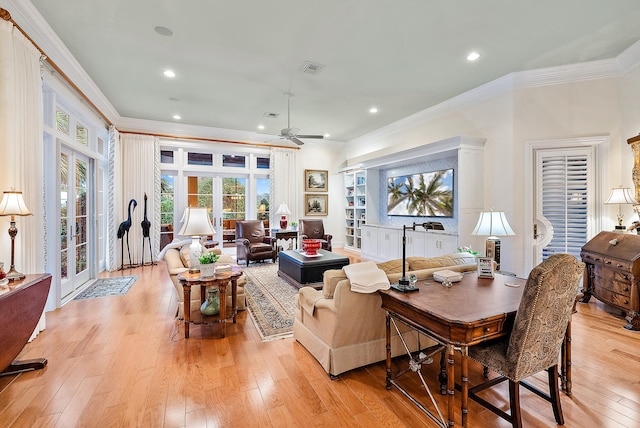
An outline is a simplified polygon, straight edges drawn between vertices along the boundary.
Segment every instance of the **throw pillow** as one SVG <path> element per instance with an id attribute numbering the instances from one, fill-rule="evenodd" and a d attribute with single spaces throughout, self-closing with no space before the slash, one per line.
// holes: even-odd
<path id="1" fill-rule="evenodd" d="M 190 244 L 186 245 L 184 245 L 180 250 L 180 255 L 183 265 L 188 268 L 190 267 Z"/>
<path id="2" fill-rule="evenodd" d="M 380 263 L 377 264 L 378 268 L 384 271 L 387 275 L 395 273 L 402 273 L 402 261 L 403 260 L 399 259 L 389 261 Z M 405 270 L 408 271 L 410 266 L 408 262 L 405 266 Z"/>

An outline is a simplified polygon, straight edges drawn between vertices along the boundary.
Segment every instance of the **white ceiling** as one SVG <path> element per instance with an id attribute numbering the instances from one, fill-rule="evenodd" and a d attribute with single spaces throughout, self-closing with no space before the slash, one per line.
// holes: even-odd
<path id="1" fill-rule="evenodd" d="M 291 92 L 291 123 L 305 134 L 330 133 L 332 140 L 348 141 L 512 72 L 616 57 L 640 38 L 640 0 L 393 0 L 106 0 L 30 0 L 122 117 L 172 122 L 174 113 L 183 116 L 179 123 L 256 132 L 259 124 L 266 126 L 263 132 L 276 135 L 287 125 L 285 93 Z M 296 71 L 307 60 L 327 66 L 315 76 Z M 169 28 L 174 34 L 168 37 L 153 31 L 157 25 Z M 465 57 L 474 49 L 482 56 L 472 64 Z M 165 69 L 173 69 L 178 76 L 170 80 L 162 75 Z M 380 110 L 375 116 L 367 111 L 374 105 Z M 277 118 L 262 117 L 266 112 L 280 114 Z"/>

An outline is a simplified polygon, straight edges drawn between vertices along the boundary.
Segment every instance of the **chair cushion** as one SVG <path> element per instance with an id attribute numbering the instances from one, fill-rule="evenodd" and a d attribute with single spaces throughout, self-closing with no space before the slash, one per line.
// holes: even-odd
<path id="1" fill-rule="evenodd" d="M 265 243 L 259 242 L 257 243 L 253 243 L 249 244 L 249 252 L 252 254 L 260 253 L 269 252 L 273 251 L 273 247 L 270 245 Z"/>

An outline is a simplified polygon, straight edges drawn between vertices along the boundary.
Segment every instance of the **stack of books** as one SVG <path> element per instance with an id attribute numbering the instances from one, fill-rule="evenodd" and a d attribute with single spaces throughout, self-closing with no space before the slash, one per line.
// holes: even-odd
<path id="1" fill-rule="evenodd" d="M 231 272 L 232 270 L 231 266 L 228 264 L 217 264 L 215 268 L 215 270 L 216 274 L 221 273 Z"/>

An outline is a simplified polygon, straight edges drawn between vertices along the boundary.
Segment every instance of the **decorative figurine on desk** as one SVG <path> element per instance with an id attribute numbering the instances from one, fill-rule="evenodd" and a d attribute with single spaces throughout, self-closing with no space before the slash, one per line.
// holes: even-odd
<path id="1" fill-rule="evenodd" d="M 128 236 L 129 230 L 132 224 L 131 218 L 132 208 L 133 205 L 133 211 L 137 205 L 136 199 L 130 199 L 128 207 L 128 218 L 120 224 L 117 233 L 117 238 L 122 240 L 121 243 L 121 259 L 122 263 L 119 270 L 124 270 L 124 251 L 123 253 L 124 245 L 124 236 L 126 235 L 128 255 L 129 257 L 129 267 L 131 267 L 132 263 L 129 245 Z"/>
<path id="2" fill-rule="evenodd" d="M 150 228 L 151 224 L 147 216 L 147 195 L 145 191 L 144 196 L 144 217 L 141 223 L 143 234 L 141 266 L 144 266 L 144 258 L 145 246 L 144 248 L 145 239 L 147 239 L 149 244 L 150 257 L 151 261 L 150 260 L 150 265 L 156 265 L 153 261 L 153 254 L 151 245 L 150 232 Z"/>

